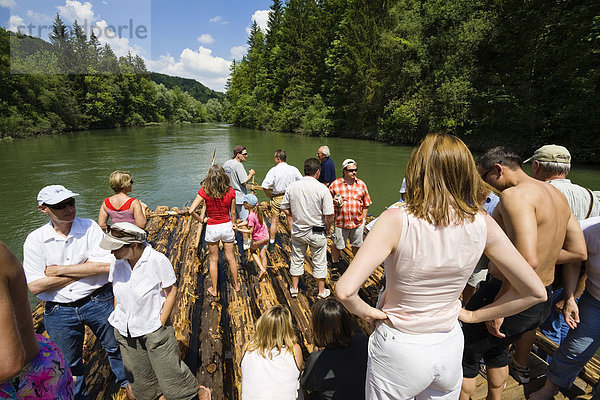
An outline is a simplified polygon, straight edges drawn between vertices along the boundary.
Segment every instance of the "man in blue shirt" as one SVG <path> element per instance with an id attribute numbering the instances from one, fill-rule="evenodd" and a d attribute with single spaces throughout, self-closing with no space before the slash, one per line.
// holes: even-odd
<path id="1" fill-rule="evenodd" d="M 318 149 L 317 156 L 321 163 L 321 168 L 320 177 L 318 178 L 319 182 L 324 184 L 328 187 L 336 178 L 335 169 L 335 165 L 333 161 L 330 157 L 330 151 L 328 146 L 322 146 Z"/>

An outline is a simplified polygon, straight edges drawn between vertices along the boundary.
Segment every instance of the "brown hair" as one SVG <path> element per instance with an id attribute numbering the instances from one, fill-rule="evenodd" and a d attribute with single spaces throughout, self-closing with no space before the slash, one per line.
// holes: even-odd
<path id="1" fill-rule="evenodd" d="M 270 308 L 257 319 L 255 326 L 255 331 L 253 337 L 248 344 L 246 351 L 257 351 L 263 358 L 271 358 L 271 351 L 276 348 L 279 353 L 284 349 L 292 354 L 294 346 L 296 343 L 296 338 L 292 323 L 291 313 L 288 308 L 282 305 L 275 305 Z"/>
<path id="2" fill-rule="evenodd" d="M 321 169 L 321 162 L 316 158 L 309 158 L 305 160 L 304 165 L 304 174 L 307 176 L 311 176 L 315 174 L 317 170 Z"/>
<path id="3" fill-rule="evenodd" d="M 117 171 L 112 172 L 109 178 L 109 183 L 112 190 L 116 193 L 120 192 L 132 184 L 132 176 L 129 172 L 120 170 L 115 170 Z"/>
<path id="4" fill-rule="evenodd" d="M 287 156 L 285 150 L 280 149 L 275 152 L 274 157 L 278 158 L 280 161 L 285 162 L 286 162 Z"/>
<path id="5" fill-rule="evenodd" d="M 204 189 L 208 196 L 215 198 L 223 198 L 225 194 L 229 191 L 230 183 L 229 177 L 224 169 L 220 165 L 216 164 L 209 168 L 205 179 L 202 185 Z"/>
<path id="6" fill-rule="evenodd" d="M 405 198 L 409 212 L 415 216 L 435 225 L 448 226 L 452 224 L 459 225 L 467 221 L 472 222 L 477 214 L 482 208 L 483 203 L 491 190 L 489 186 L 485 184 L 477 172 L 473 156 L 465 144 L 457 136 L 440 133 L 433 133 L 426 136 L 418 147 L 413 150 L 408 163 L 406 173 L 407 192 Z"/>
<path id="7" fill-rule="evenodd" d="M 248 203 L 248 205 L 251 207 L 251 211 L 255 213 L 256 214 L 260 225 L 263 225 L 264 221 L 264 215 L 260 206 L 258 205 L 260 204 L 252 205 Z"/>
<path id="8" fill-rule="evenodd" d="M 315 345 L 329 349 L 335 349 L 347 346 L 350 342 L 353 336 L 353 327 L 352 318 L 341 302 L 331 296 L 330 298 L 319 301 L 313 306 L 312 312 L 311 323 Z"/>
<path id="9" fill-rule="evenodd" d="M 508 147 L 502 146 L 498 146 L 487 150 L 475 163 L 485 170 L 491 170 L 495 164 L 503 165 L 508 167 L 512 170 L 516 170 L 517 168 L 521 168 L 522 161 L 521 157 Z"/>

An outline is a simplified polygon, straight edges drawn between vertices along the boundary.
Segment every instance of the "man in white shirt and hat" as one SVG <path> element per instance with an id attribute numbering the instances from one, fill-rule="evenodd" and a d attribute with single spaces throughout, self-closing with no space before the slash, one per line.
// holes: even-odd
<path id="1" fill-rule="evenodd" d="M 43 188 L 37 196 L 39 211 L 49 217 L 49 223 L 31 232 L 24 243 L 23 252 L 24 257 L 23 264 L 29 290 L 41 300 L 45 301 L 44 324 L 50 338 L 61 350 L 74 377 L 74 399 L 87 399 L 87 391 L 84 380 L 84 370 L 82 357 L 85 327 L 89 327 L 107 352 L 109 363 L 118 383 L 128 390 L 128 395 L 133 397 L 125 373 L 119 348 L 112 328 L 108 322 L 108 318 L 114 307 L 112 287 L 108 282 L 108 270 L 112 255 L 98 246 L 104 235 L 98 224 L 90 219 L 76 218 L 75 197 L 79 195 L 60 185 L 51 185 Z"/>

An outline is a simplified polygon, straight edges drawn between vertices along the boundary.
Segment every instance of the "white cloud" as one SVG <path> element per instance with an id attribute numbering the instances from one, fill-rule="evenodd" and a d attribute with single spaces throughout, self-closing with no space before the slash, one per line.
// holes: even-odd
<path id="1" fill-rule="evenodd" d="M 258 10 L 252 15 L 251 20 L 256 23 L 261 30 L 266 33 L 267 31 L 267 26 L 268 20 L 269 10 Z M 251 31 L 251 26 L 247 26 L 245 29 L 247 34 L 250 35 Z"/>
<path id="2" fill-rule="evenodd" d="M 28 10 L 26 13 L 27 17 L 31 20 L 37 23 L 48 23 L 52 21 L 52 17 L 46 14 L 42 13 L 38 13 L 31 10 Z"/>
<path id="3" fill-rule="evenodd" d="M 216 16 L 208 20 L 210 21 L 208 22 L 213 23 L 226 24 L 229 22 L 223 20 L 222 16 Z"/>
<path id="4" fill-rule="evenodd" d="M 17 33 L 20 29 L 21 33 L 26 33 L 26 28 L 24 28 L 25 24 L 23 18 L 17 15 L 11 15 L 8 22 L 8 30 Z"/>
<path id="5" fill-rule="evenodd" d="M 210 34 L 206 33 L 204 34 L 203 34 L 197 38 L 198 42 L 199 42 L 202 44 L 210 44 L 214 42 L 214 39 Z"/>
<path id="6" fill-rule="evenodd" d="M 230 49 L 230 52 L 232 59 L 240 61 L 245 54 L 246 54 L 248 47 L 247 45 L 242 45 L 240 46 L 235 46 Z"/>
<path id="7" fill-rule="evenodd" d="M 120 37 L 114 32 L 109 24 L 104 20 L 99 20 L 92 28 L 92 32 L 94 32 L 98 38 L 99 42 L 103 45 L 108 44 L 117 56 L 117 57 L 124 56 L 129 52 L 135 55 L 144 55 L 145 51 L 142 47 L 130 43 L 128 38 L 124 37 Z"/>
<path id="8" fill-rule="evenodd" d="M 74 0 L 66 0 L 64 6 L 56 6 L 60 14 L 68 23 L 73 23 L 74 20 L 77 20 L 80 25 L 86 24 L 90 24 L 94 21 L 95 17 L 94 13 L 92 9 L 93 7 L 92 3 L 88 2 L 82 3 L 78 1 Z"/>
<path id="9" fill-rule="evenodd" d="M 0 0 L 0 7 L 9 8 L 14 6 L 17 4 L 13 1 L 15 0 Z"/>
<path id="10" fill-rule="evenodd" d="M 261 30 L 266 33 L 267 31 L 267 27 L 269 14 L 270 10 L 257 10 L 252 16 L 252 21 L 255 21 Z"/>
<path id="11" fill-rule="evenodd" d="M 171 54 L 161 56 L 155 60 L 145 60 L 147 67 L 150 71 L 154 71 L 180 77 L 195 79 L 213 90 L 224 91 L 229 72 L 231 62 L 220 57 L 213 56 L 210 49 L 200 46 L 197 51 L 187 48 L 182 51 L 177 61 Z"/>

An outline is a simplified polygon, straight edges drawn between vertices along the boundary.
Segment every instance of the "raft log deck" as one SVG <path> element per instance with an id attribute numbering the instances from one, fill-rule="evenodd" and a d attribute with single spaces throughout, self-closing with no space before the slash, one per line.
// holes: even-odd
<path id="1" fill-rule="evenodd" d="M 203 243 L 203 225 L 189 215 L 179 214 L 179 209 L 161 206 L 149 213 L 146 228 L 149 234 L 149 240 L 157 251 L 163 252 L 171 260 L 178 280 L 177 298 L 170 318 L 179 344 L 180 356 L 195 374 L 200 384 L 210 388 L 213 400 L 238 400 L 241 396 L 241 371 L 242 345 L 252 336 L 255 320 L 273 304 L 284 304 L 290 308 L 299 343 L 306 358 L 314 347 L 310 329 L 311 308 L 316 300 L 317 286 L 312 274 L 313 266 L 311 256 L 307 255 L 298 298 L 292 300 L 288 288 L 292 280 L 289 273 L 290 233 L 285 217 L 280 216 L 275 253 L 268 253 L 269 266 L 266 280 L 260 283 L 257 278 L 258 270 L 247 256 L 236 251 L 241 287 L 239 292 L 234 291 L 224 257 L 220 257 L 219 270 L 218 299 L 207 294 L 210 283 L 208 272 L 208 254 Z M 89 398 L 127 400 L 126 393 L 116 385 L 105 354 L 95 336 L 87 328 L 84 346 L 84 359 Z M 522 399 L 543 385 L 547 366 L 544 361 L 531 354 L 532 380 L 528 385 L 520 385 L 509 376 L 503 399 Z M 591 383 L 598 381 L 599 361 L 593 358 L 578 379 L 571 391 L 558 394 L 555 399 L 590 399 Z M 380 266 L 367 280 L 360 291 L 361 297 L 371 304 L 375 304 L 381 284 L 384 269 Z M 341 254 L 339 268 L 329 268 L 326 286 L 333 291 L 335 283 L 348 265 L 353 255 L 348 246 Z M 36 332 L 44 334 L 43 301 L 32 311 Z M 475 399 L 484 399 L 487 385 L 481 374 L 478 378 Z M 537 346 L 551 353 L 556 346 L 538 333 Z M 356 317 L 356 330 L 369 334 L 372 328 Z M 263 202 L 262 207 L 266 222 L 270 224 L 271 210 Z"/>

